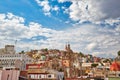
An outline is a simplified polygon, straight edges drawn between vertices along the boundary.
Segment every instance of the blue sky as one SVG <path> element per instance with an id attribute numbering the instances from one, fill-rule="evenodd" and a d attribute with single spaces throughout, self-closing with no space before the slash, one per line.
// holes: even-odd
<path id="1" fill-rule="evenodd" d="M 54 48 L 62 50 L 68 41 L 71 45 L 71 48 L 76 52 L 82 52 L 86 54 L 91 54 L 96 56 L 105 57 L 115 57 L 120 49 L 120 1 L 118 0 L 98 0 L 100 1 L 94 0 L 14 0 L 16 1 L 10 0 L 1 0 L 0 3 L 0 42 L 0 47 L 2 48 L 7 44 L 15 44 L 16 39 L 17 41 L 16 46 L 16 50 L 18 51 L 25 50 L 25 51 L 33 49 L 50 48 L 48 49 Z"/>
<path id="2" fill-rule="evenodd" d="M 39 23 L 46 27 L 55 29 L 59 29 L 63 28 L 68 27 L 72 24 L 68 24 L 64 23 L 68 20 L 69 21 L 68 17 L 69 18 L 70 17 L 66 14 L 64 14 L 61 8 L 61 7 L 65 6 L 63 7 L 69 7 L 71 3 L 70 2 L 60 3 L 56 2 L 58 1 L 50 1 L 49 3 L 51 7 L 53 7 L 50 11 L 51 14 L 47 16 L 43 15 L 46 13 L 50 13 L 48 12 L 43 13 L 43 9 L 42 11 L 43 6 L 41 6 L 38 4 L 37 3 L 35 0 L 18 0 L 14 1 L 10 0 L 6 0 L 4 1 L 0 1 L 1 9 L 0 13 L 1 12 L 2 13 L 6 13 L 10 12 L 15 14 L 14 15 L 20 16 L 24 18 L 26 20 L 25 23 L 28 24 L 30 23 L 28 22 L 34 22 Z M 53 10 L 53 9 L 56 5 L 58 7 L 59 5 L 59 11 Z M 64 25 L 65 27 L 63 27 Z M 60 26 L 62 27 L 59 27 Z"/>

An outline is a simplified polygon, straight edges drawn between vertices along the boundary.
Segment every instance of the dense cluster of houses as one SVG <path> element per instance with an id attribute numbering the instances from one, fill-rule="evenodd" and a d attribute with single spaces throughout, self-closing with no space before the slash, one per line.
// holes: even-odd
<path id="1" fill-rule="evenodd" d="M 91 76 L 113 76 L 112 74 L 114 73 L 111 72 L 110 74 L 111 69 L 113 72 L 115 70 L 112 70 L 111 68 L 112 62 L 115 60 L 108 58 L 109 59 L 105 58 L 102 58 L 93 56 L 89 54 L 86 54 L 86 55 L 80 52 L 81 53 L 74 52 L 71 50 L 70 45 L 71 44 L 67 44 L 65 47 L 65 50 L 49 49 L 51 50 L 45 49 L 37 50 L 33 50 L 27 53 L 29 56 L 33 57 L 36 63 L 36 64 L 44 61 L 44 64 L 42 65 L 44 68 L 53 69 L 57 71 L 59 71 L 59 69 L 62 69 L 64 73 L 65 77 L 73 77 L 86 76 L 84 75 Z M 119 61 L 118 59 L 117 61 Z M 113 65 L 112 67 L 114 67 Z M 113 75 L 115 76 L 117 75 Z M 117 76 L 119 76 L 118 74 Z"/>
<path id="2" fill-rule="evenodd" d="M 48 78 L 50 75 L 55 78 L 57 76 L 53 74 L 55 74 L 59 72 L 63 72 L 65 78 L 70 78 L 84 76 L 92 77 L 99 76 L 115 76 L 119 77 L 120 75 L 120 65 L 119 60 L 120 62 L 120 56 L 116 57 L 115 61 L 112 59 L 108 58 L 102 58 L 90 55 L 91 54 L 84 54 L 80 52 L 79 53 L 75 52 L 73 52 L 70 46 L 70 44 L 68 44 L 65 46 L 65 50 L 51 49 L 46 49 L 48 48 L 37 50 L 26 51 L 28 52 L 21 51 L 20 53 L 15 53 L 14 46 L 12 45 L 7 45 L 6 44 L 5 49 L 0 49 L 0 68 L 5 70 L 6 69 L 18 69 L 22 72 L 27 71 L 27 78 L 39 78 L 47 76 Z M 21 75 L 23 75 L 22 73 Z M 39 75 L 36 75 L 37 74 Z"/>

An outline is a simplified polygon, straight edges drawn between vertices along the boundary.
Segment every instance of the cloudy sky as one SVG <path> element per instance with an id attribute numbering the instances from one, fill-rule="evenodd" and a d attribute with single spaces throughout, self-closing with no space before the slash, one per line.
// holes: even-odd
<path id="1" fill-rule="evenodd" d="M 39 49 L 43 48 L 64 50 L 64 46 L 69 42 L 71 45 L 72 50 L 76 52 L 82 52 L 86 54 L 90 54 L 101 57 L 115 57 L 120 49 L 120 0 L 0 0 L 0 48 L 2 48 L 7 44 L 15 44 L 16 46 L 16 50 L 19 51 L 24 50 Z"/>

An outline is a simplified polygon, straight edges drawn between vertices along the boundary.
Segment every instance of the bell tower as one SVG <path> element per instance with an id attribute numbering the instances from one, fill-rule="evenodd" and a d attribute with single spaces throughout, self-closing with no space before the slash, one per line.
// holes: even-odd
<path id="1" fill-rule="evenodd" d="M 70 44 L 69 43 L 65 45 L 65 50 L 68 52 L 73 52 L 71 49 Z"/>

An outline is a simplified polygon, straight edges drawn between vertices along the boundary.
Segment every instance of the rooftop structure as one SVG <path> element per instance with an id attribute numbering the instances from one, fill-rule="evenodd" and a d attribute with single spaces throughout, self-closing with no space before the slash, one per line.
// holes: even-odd
<path id="1" fill-rule="evenodd" d="M 1 48 L 0 50 L 0 54 L 15 54 L 15 50 L 14 47 L 15 49 L 14 45 L 5 45 L 5 48 Z"/>

